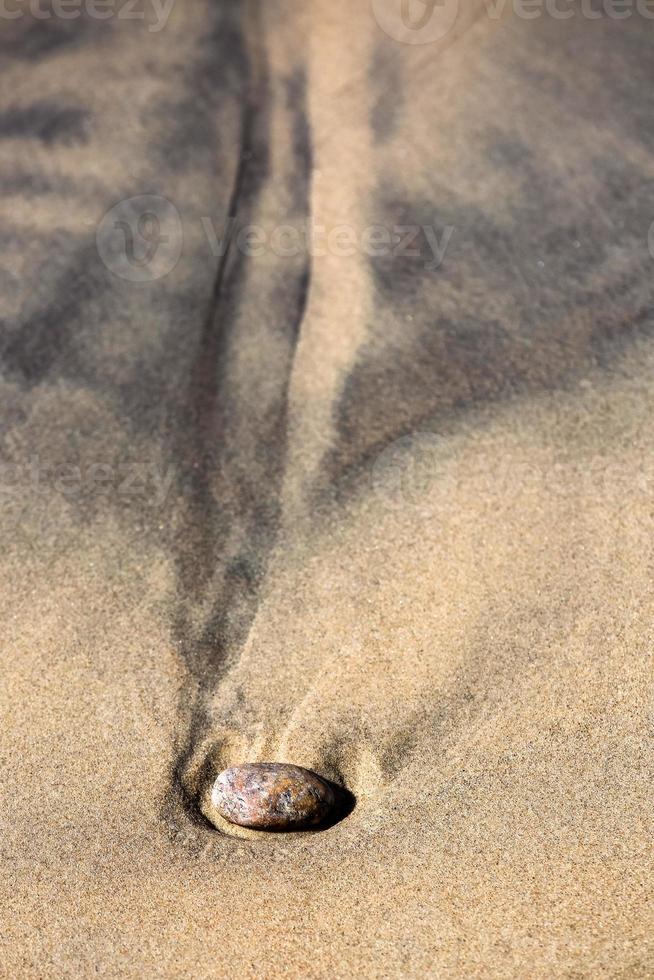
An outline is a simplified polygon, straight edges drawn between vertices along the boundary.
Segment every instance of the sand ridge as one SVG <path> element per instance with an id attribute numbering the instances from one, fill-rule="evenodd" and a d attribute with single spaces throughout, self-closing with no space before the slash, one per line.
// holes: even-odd
<path id="1" fill-rule="evenodd" d="M 59 189 L 34 204 L 38 231 L 25 225 L 26 201 L 7 206 L 17 248 L 32 240 L 25 319 L 11 315 L 3 344 L 2 647 L 1 974 L 10 977 L 649 977 L 654 971 L 652 937 L 652 439 L 651 258 L 647 251 L 650 149 L 641 109 L 650 47 L 634 24 L 474 19 L 438 50 L 406 48 L 381 35 L 368 7 L 318 3 L 310 16 L 287 4 L 210 5 L 192 0 L 176 6 L 162 35 L 136 35 L 130 23 L 78 37 L 43 27 L 44 60 L 34 69 L 12 60 L 15 82 L 52 81 L 52 98 L 66 99 L 88 69 L 96 82 L 83 102 L 96 129 L 79 157 L 38 155 Z M 267 255 L 258 265 L 231 251 L 219 275 L 199 218 L 227 215 L 239 180 L 241 221 L 299 221 L 306 207 L 325 222 L 453 225 L 442 267 L 425 271 L 424 261 Z M 347 786 L 357 799 L 350 816 L 323 833 L 274 836 L 207 823 L 203 810 L 212 771 L 250 758 L 292 761 Z M 184 256 L 168 277 L 135 286 L 109 274 L 93 250 L 94 223 L 119 197 L 148 190 L 173 200 L 184 219 Z M 62 238 L 59 215 L 79 162 L 111 159 L 86 201 L 83 183 Z M 131 72 L 148 93 L 145 116 L 124 85 Z M 607 58 L 622 83 L 596 88 Z M 116 164 L 116 141 L 134 163 L 130 175 Z M 394 118 L 379 120 L 389 90 L 396 93 Z M 34 165 L 28 146 L 13 148 L 22 168 Z M 243 125 L 244 92 L 257 112 Z M 242 147 L 254 163 L 239 179 Z M 60 247 L 45 273 L 38 257 Z"/>

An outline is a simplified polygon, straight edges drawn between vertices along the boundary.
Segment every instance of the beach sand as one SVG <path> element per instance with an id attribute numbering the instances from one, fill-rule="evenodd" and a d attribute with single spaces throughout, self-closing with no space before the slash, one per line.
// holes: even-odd
<path id="1" fill-rule="evenodd" d="M 188 0 L 159 33 L 138 33 L 130 22 L 59 48 L 29 67 L 17 57 L 6 70 L 28 101 L 50 81 L 50 99 L 70 98 L 86 73 L 94 138 L 87 144 L 12 148 L 22 164 L 80 177 L 80 190 L 24 203 L 19 195 L 2 206 L 28 259 L 25 321 L 11 320 L 0 398 L 3 406 L 2 587 L 0 975 L 10 977 L 653 977 L 653 698 L 654 350 L 651 337 L 652 265 L 646 238 L 654 207 L 651 121 L 645 126 L 652 43 L 641 23 L 473 18 L 436 50 L 382 41 L 369 8 L 317 3 L 311 13 L 272 3 L 263 17 L 269 106 L 251 141 L 268 140 L 268 173 L 247 198 L 248 221 L 310 213 L 327 226 L 432 220 L 455 228 L 438 275 L 330 253 L 312 258 L 309 288 L 302 292 L 303 260 L 269 255 L 248 265 L 225 302 L 211 300 L 216 265 L 199 218 L 225 215 L 237 165 L 238 69 L 221 61 L 205 85 L 204 60 L 227 29 L 217 10 Z M 210 823 L 206 797 L 211 775 L 225 763 L 288 760 L 346 785 L 357 801 L 349 817 L 322 833 L 268 835 Z M 173 201 L 184 220 L 184 256 L 169 276 L 137 285 L 110 274 L 93 252 L 96 222 L 120 197 L 153 192 Z M 287 151 L 296 109 L 286 90 L 300 95 L 311 125 L 311 156 Z M 391 132 L 366 66 L 371 63 L 399 95 Z M 209 157 L 221 158 L 219 187 Z"/>

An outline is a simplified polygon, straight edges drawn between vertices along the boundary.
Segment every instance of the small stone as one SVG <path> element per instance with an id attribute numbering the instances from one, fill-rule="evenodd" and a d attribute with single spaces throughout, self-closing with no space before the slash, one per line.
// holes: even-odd
<path id="1" fill-rule="evenodd" d="M 212 788 L 211 799 L 216 809 L 227 821 L 244 827 L 261 830 L 300 830 L 315 827 L 324 822 L 335 805 L 335 794 L 331 786 L 316 773 L 298 766 L 281 763 L 248 763 L 224 770 L 218 775 Z"/>

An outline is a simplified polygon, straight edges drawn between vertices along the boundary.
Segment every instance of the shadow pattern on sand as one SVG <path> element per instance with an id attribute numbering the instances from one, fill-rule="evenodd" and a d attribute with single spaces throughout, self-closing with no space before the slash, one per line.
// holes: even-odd
<path id="1" fill-rule="evenodd" d="M 515 191 L 508 213 L 492 203 L 474 206 L 435 179 L 419 192 L 382 173 L 371 175 L 371 193 L 386 224 L 437 220 L 457 227 L 452 261 L 427 278 L 422 254 L 411 260 L 375 259 L 368 269 L 377 305 L 368 340 L 343 387 L 322 493 L 337 503 L 365 492 L 365 469 L 387 444 L 427 422 L 432 426 L 481 404 L 564 387 L 591 365 L 614 370 L 626 345 L 652 333 L 651 257 L 647 252 L 647 225 L 654 216 L 654 184 L 643 162 L 652 147 L 651 119 L 643 117 L 637 95 L 644 71 L 624 71 L 610 96 L 621 140 L 633 147 L 629 155 L 613 159 L 599 143 L 589 148 L 587 164 L 602 180 L 599 195 L 551 187 L 547 163 L 531 151 L 529 134 L 496 124 L 469 138 L 477 155 L 511 175 Z M 171 826 L 190 818 L 199 828 L 212 829 L 184 787 L 184 772 L 200 733 L 207 727 L 206 700 L 236 657 L 255 614 L 268 560 L 278 532 L 281 486 L 285 465 L 288 385 L 312 276 L 308 256 L 279 267 L 257 267 L 231 246 L 218 262 L 213 285 L 170 295 L 150 289 L 153 310 L 161 304 L 174 323 L 161 332 L 149 363 L 134 341 L 125 375 L 117 373 L 99 335 L 107 323 L 126 319 L 136 337 L 139 319 L 100 260 L 92 236 L 68 232 L 56 239 L 65 246 L 59 264 L 34 262 L 25 275 L 35 281 L 24 318 L 5 323 L 0 343 L 4 376 L 20 388 L 24 415 L 41 389 L 63 381 L 109 404 L 135 438 L 156 443 L 174 468 L 177 494 L 169 514 L 172 531 L 149 531 L 171 555 L 177 572 L 172 634 L 189 673 L 180 701 L 180 733 L 164 817 Z M 239 153 L 227 213 L 239 227 L 254 221 L 276 181 L 293 190 L 281 218 L 309 218 L 312 145 L 307 106 L 308 70 L 300 62 L 281 80 L 270 69 L 258 3 L 216 5 L 216 22 L 205 33 L 182 97 L 159 106 L 166 123 L 194 153 L 209 142 L 219 155 L 205 80 L 208 76 L 217 100 L 228 90 L 242 102 L 238 135 L 227 131 L 221 142 Z M 531 91 L 535 105 L 562 98 L 583 117 L 603 83 L 601 48 L 610 43 L 613 58 L 644 65 L 635 25 L 607 26 L 605 35 L 575 35 L 574 24 L 566 33 L 569 50 L 586 74 L 584 86 L 577 86 L 575 71 L 557 79 L 530 74 L 528 46 L 506 70 Z M 13 62 L 64 56 L 88 46 L 90 59 L 113 43 L 113 31 L 81 20 L 74 34 L 63 21 L 31 25 L 24 18 L 0 44 Z M 59 103 L 54 99 L 35 104 L 33 122 L 52 138 L 78 139 L 94 121 L 94 105 Z M 379 115 L 389 75 L 402 96 L 402 66 L 376 57 L 368 77 L 381 136 L 387 142 L 399 124 Z M 414 729 L 435 719 L 414 717 L 405 720 L 395 742 L 380 754 L 384 774 L 391 779 L 412 749 Z M 289 150 L 280 173 L 269 153 L 275 114 L 285 97 Z M 162 168 L 183 169 L 184 158 L 157 147 Z M 78 520 L 91 521 L 100 503 L 80 497 Z M 571 203 L 565 225 L 546 217 L 561 211 L 561 195 Z M 538 255 L 547 273 L 520 265 L 526 254 Z M 18 230 L 7 230 L 8 248 L 26 245 Z M 74 426 L 61 397 L 61 426 Z M 576 253 L 567 248 L 574 239 L 593 246 Z M 11 109 L 14 129 L 29 118 Z M 101 507 L 121 509 L 121 503 L 104 498 Z M 121 514 L 132 525 L 133 509 Z"/>

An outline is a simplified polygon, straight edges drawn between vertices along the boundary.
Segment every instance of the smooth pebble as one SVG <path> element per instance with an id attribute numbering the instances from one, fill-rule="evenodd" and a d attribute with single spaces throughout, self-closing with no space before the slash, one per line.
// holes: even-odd
<path id="1" fill-rule="evenodd" d="M 331 786 L 314 772 L 290 763 L 244 763 L 220 772 L 213 785 L 211 799 L 217 811 L 229 822 L 245 827 L 261 830 L 302 830 L 318 826 L 326 820 L 335 805 L 335 795 Z"/>

